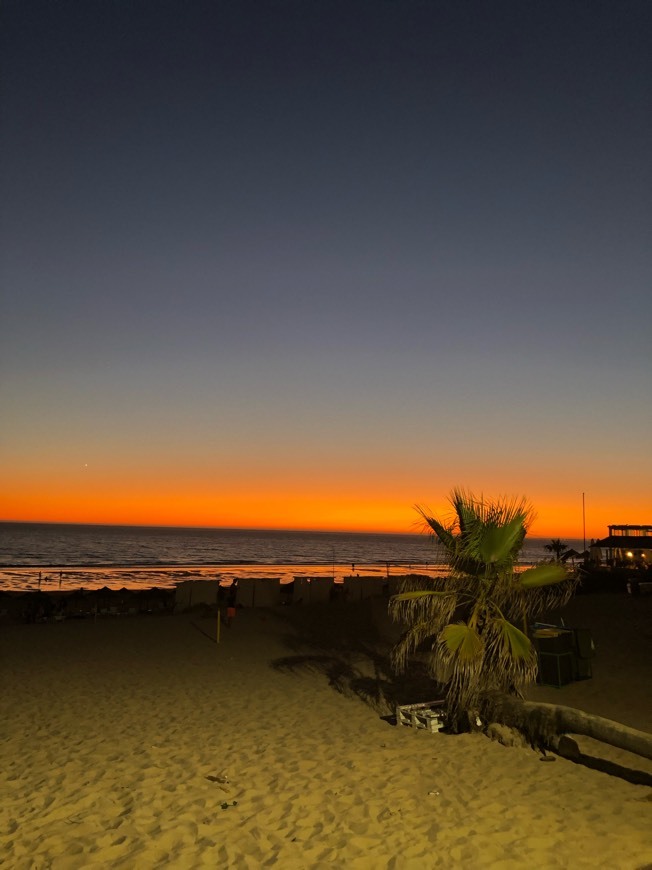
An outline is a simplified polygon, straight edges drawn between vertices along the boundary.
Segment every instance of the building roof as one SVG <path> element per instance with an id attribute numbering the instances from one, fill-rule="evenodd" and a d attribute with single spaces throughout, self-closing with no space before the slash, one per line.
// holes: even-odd
<path id="1" fill-rule="evenodd" d="M 602 548 L 619 549 L 641 549 L 652 550 L 652 536 L 618 535 L 611 535 L 595 542 L 594 546 L 598 546 Z"/>

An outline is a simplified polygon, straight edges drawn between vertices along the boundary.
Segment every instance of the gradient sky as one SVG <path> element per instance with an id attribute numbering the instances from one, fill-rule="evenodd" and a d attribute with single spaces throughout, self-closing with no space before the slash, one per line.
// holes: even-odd
<path id="1" fill-rule="evenodd" d="M 604 536 L 607 523 L 652 523 L 652 5 L 647 0 L 500 2 L 166 0 L 5 0 L 3 5 L 2 96 L 2 294 L 0 328 L 0 519 L 391 531 L 414 531 L 414 502 L 439 511 L 454 484 L 490 495 L 526 495 L 539 513 L 533 534 L 582 537 L 582 492 L 586 493 L 586 536 Z"/>

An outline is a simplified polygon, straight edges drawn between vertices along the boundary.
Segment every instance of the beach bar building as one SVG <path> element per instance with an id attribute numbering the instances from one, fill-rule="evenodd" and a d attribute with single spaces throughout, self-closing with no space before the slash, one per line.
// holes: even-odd
<path id="1" fill-rule="evenodd" d="M 608 566 L 617 567 L 633 565 L 641 567 L 652 566 L 652 525 L 608 525 L 609 535 L 593 543 L 592 548 L 600 548 L 601 553 L 604 553 L 604 561 Z"/>

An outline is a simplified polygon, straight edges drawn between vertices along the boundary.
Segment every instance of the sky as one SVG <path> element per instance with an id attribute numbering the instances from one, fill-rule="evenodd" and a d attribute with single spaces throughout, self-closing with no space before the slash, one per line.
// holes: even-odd
<path id="1" fill-rule="evenodd" d="M 1 75 L 0 520 L 16 520 L 412 532 L 418 503 L 440 514 L 454 485 L 488 496 L 526 496 L 538 514 L 531 532 L 542 536 L 603 537 L 608 523 L 652 523 L 652 53 L 652 5 L 645 0 L 549 0 L 545 3 L 402 0 L 192 0 L 4 0 Z"/>

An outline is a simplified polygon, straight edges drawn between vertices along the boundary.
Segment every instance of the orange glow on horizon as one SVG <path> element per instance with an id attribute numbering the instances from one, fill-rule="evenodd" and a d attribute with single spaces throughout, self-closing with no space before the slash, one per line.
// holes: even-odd
<path id="1" fill-rule="evenodd" d="M 254 489 L 222 492 L 219 496 L 200 488 L 194 492 L 148 486 L 124 488 L 104 481 L 101 487 L 74 486 L 43 488 L 42 481 L 23 481 L 20 486 L 6 497 L 0 519 L 4 521 L 183 527 L 416 534 L 423 532 L 423 523 L 412 505 L 416 502 L 423 503 L 438 517 L 447 519 L 451 512 L 445 496 L 436 502 L 412 501 L 401 492 L 393 498 L 382 497 L 374 492 L 327 492 L 317 495 L 294 491 L 269 493 Z M 583 539 L 581 496 L 572 500 L 532 499 L 536 516 L 529 533 L 531 537 Z M 605 504 L 586 503 L 586 541 L 606 536 L 609 523 L 650 523 L 648 504 L 629 499 L 611 500 Z"/>

